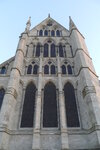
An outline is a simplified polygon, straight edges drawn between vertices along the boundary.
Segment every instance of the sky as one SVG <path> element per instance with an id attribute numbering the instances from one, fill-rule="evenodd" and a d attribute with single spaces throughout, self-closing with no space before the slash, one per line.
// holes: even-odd
<path id="1" fill-rule="evenodd" d="M 49 12 L 50 16 L 66 28 L 69 29 L 69 17 L 70 15 L 79 30 L 83 35 L 85 38 L 86 44 L 88 48 L 89 53 L 92 58 L 92 59 L 97 75 L 100 76 L 100 65 L 99 67 L 100 59 L 100 8 L 100 0 L 0 0 L 0 63 L 2 63 L 15 55 L 16 50 L 19 39 L 20 34 L 25 30 L 27 20 L 28 20 L 29 16 L 31 16 L 31 28 L 32 28 L 48 17 Z"/>

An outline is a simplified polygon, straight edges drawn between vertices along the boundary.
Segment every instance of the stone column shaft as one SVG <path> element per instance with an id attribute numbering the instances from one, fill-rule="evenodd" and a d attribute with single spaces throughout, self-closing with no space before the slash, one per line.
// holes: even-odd
<path id="1" fill-rule="evenodd" d="M 60 121 L 61 135 L 61 144 L 62 150 L 66 150 L 65 149 L 67 150 L 69 148 L 68 141 L 68 136 L 66 124 L 66 118 L 65 109 L 64 94 L 62 84 L 61 73 L 60 62 L 59 57 L 57 57 L 58 69 L 58 80 L 59 94 L 59 102 L 60 116 Z"/>
<path id="2" fill-rule="evenodd" d="M 40 134 L 41 120 L 40 121 L 41 117 L 41 100 L 42 94 L 41 96 L 42 82 L 42 58 L 40 55 L 40 59 L 39 72 L 38 85 L 38 89 L 36 103 L 35 118 L 35 123 L 33 135 L 33 139 L 32 150 L 39 150 L 40 148 Z"/>

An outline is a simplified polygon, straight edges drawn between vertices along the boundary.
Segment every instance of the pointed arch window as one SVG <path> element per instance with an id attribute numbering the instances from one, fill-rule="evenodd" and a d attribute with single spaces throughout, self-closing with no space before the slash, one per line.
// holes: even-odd
<path id="1" fill-rule="evenodd" d="M 36 47 L 36 57 L 39 57 L 40 55 L 40 47 L 39 43 Z"/>
<path id="2" fill-rule="evenodd" d="M 64 55 L 63 46 L 61 45 L 59 45 L 59 55 L 60 57 L 64 57 Z"/>
<path id="3" fill-rule="evenodd" d="M 22 116 L 21 123 L 21 127 L 24 127 L 22 128 L 27 127 L 33 127 L 34 116 L 35 104 L 35 100 L 36 88 L 34 84 L 32 83 L 30 83 L 27 87 L 25 93 L 24 103 L 23 108 Z"/>
<path id="4" fill-rule="evenodd" d="M 46 29 L 44 32 L 45 37 L 46 36 L 48 36 L 48 31 Z"/>
<path id="5" fill-rule="evenodd" d="M 44 95 L 43 110 L 43 127 L 47 128 L 54 127 L 58 127 L 58 123 L 57 110 L 57 101 L 56 92 L 56 88 L 54 84 L 50 82 L 46 84 L 44 88 Z"/>
<path id="6" fill-rule="evenodd" d="M 51 44 L 51 57 L 56 57 L 56 55 L 55 44 Z"/>
<path id="7" fill-rule="evenodd" d="M 38 74 L 38 68 L 39 68 L 37 64 L 35 66 L 34 64 L 33 70 L 33 74 Z"/>
<path id="8" fill-rule="evenodd" d="M 48 51 L 48 44 L 46 44 L 48 43 L 44 44 L 44 57 L 48 57 L 49 52 Z"/>
<path id="9" fill-rule="evenodd" d="M 6 67 L 4 65 L 1 69 L 0 74 L 5 74 L 6 72 Z"/>
<path id="10" fill-rule="evenodd" d="M 67 67 L 68 73 L 69 74 L 71 75 L 72 73 L 72 68 L 69 64 Z"/>
<path id="11" fill-rule="evenodd" d="M 51 36 L 55 36 L 55 31 L 53 29 L 51 32 Z"/>
<path id="12" fill-rule="evenodd" d="M 49 74 L 49 67 L 50 66 L 46 65 L 44 67 L 44 74 Z"/>
<path id="13" fill-rule="evenodd" d="M 43 30 L 40 30 L 39 32 L 39 36 L 43 36 Z"/>
<path id="14" fill-rule="evenodd" d="M 27 70 L 27 74 L 31 74 L 32 72 L 32 65 L 29 65 Z"/>
<path id="15" fill-rule="evenodd" d="M 56 74 L 56 69 L 54 65 L 51 65 L 51 74 Z"/>
<path id="16" fill-rule="evenodd" d="M 66 112 L 67 124 L 68 127 L 79 127 L 80 125 L 79 120 L 77 107 L 75 95 L 74 87 L 69 82 L 65 84 L 64 89 L 65 103 Z"/>
<path id="17" fill-rule="evenodd" d="M 60 36 L 60 31 L 58 29 L 56 32 L 56 36 L 60 37 L 58 36 Z"/>
<path id="18" fill-rule="evenodd" d="M 2 104 L 5 92 L 6 91 L 2 88 L 1 90 L 0 88 L 0 110 L 2 105 Z"/>
<path id="19" fill-rule="evenodd" d="M 66 74 L 66 66 L 64 65 L 61 66 L 62 72 L 62 74 Z"/>

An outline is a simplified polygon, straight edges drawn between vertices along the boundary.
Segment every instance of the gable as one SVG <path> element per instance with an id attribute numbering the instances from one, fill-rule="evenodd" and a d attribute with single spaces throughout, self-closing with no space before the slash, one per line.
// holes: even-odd
<path id="1" fill-rule="evenodd" d="M 33 36 L 37 36 L 37 33 L 41 30 L 45 31 L 46 30 L 50 31 L 54 30 L 56 32 L 58 30 L 62 32 L 62 36 L 69 36 L 69 31 L 64 27 L 60 24 L 50 17 L 47 18 L 39 24 L 30 30 L 30 34 L 28 35 Z"/>

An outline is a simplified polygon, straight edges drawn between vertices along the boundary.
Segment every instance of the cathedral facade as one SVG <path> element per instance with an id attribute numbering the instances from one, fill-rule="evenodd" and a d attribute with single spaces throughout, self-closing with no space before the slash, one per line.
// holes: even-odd
<path id="1" fill-rule="evenodd" d="M 6 61 L 0 65 L 0 150 L 93 150 L 100 149 L 100 90 L 99 81 L 92 63 L 92 60 L 87 49 L 84 38 L 83 36 L 75 25 L 71 18 L 69 18 L 69 31 L 49 16 L 38 25 L 31 29 L 30 30 L 31 22 L 30 17 L 27 23 L 25 31 L 21 34 L 15 56 Z"/>

